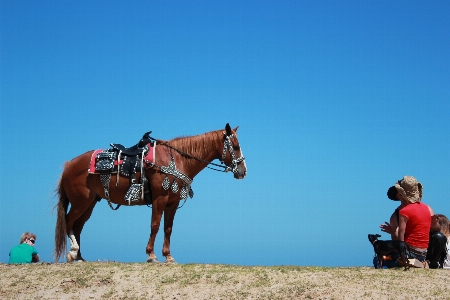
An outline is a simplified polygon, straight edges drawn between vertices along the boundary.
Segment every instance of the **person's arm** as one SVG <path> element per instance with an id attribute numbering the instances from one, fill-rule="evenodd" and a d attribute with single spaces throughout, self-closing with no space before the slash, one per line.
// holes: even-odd
<path id="1" fill-rule="evenodd" d="M 406 224 L 408 220 L 408 218 L 400 214 L 399 217 L 398 237 L 398 238 L 400 241 L 404 241 L 405 232 L 406 226 Z"/>
<path id="2" fill-rule="evenodd" d="M 40 260 L 39 255 L 38 254 L 34 254 L 33 256 L 32 254 L 32 262 L 35 263 L 39 262 Z"/>
<path id="3" fill-rule="evenodd" d="M 385 223 L 380 225 L 381 231 L 385 232 L 391 235 L 391 239 L 394 240 L 398 240 L 398 224 L 395 212 L 391 215 L 390 219 L 390 223 L 386 222 Z"/>

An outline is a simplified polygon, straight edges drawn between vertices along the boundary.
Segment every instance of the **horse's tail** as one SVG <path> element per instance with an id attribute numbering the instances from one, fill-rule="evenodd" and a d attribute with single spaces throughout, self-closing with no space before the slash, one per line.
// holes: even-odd
<path id="1" fill-rule="evenodd" d="M 54 253 L 55 261 L 56 263 L 66 250 L 67 240 L 66 216 L 69 203 L 69 200 L 66 194 L 62 184 L 62 175 L 61 177 L 58 186 L 55 192 L 58 197 L 58 202 L 55 207 L 57 207 L 57 216 L 55 232 L 55 251 Z"/>

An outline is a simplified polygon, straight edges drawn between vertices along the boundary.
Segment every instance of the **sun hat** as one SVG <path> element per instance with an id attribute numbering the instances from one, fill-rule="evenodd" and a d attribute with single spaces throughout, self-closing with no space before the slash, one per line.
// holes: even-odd
<path id="1" fill-rule="evenodd" d="M 395 194 L 400 193 L 404 198 L 408 200 L 408 202 L 413 203 L 420 202 L 422 198 L 422 192 L 423 186 L 417 179 L 412 176 L 404 176 L 403 179 L 399 180 L 395 185 L 389 188 L 387 194 L 389 199 L 394 200 L 399 200 Z"/>

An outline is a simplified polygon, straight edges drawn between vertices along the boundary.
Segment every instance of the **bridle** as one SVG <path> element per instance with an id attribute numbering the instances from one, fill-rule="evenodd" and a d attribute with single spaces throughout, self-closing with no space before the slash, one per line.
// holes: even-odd
<path id="1" fill-rule="evenodd" d="M 237 135 L 233 134 L 227 135 L 227 133 L 223 131 L 224 137 L 224 146 L 222 152 L 222 156 L 220 160 L 222 164 L 226 164 L 224 161 L 228 150 L 232 159 L 230 166 L 216 164 L 194 156 L 172 146 L 165 142 L 159 141 L 159 145 L 163 145 L 173 150 L 186 157 L 194 159 L 198 161 L 203 162 L 207 164 L 207 168 L 217 171 L 224 172 L 232 171 L 235 175 L 239 176 L 238 164 L 246 159 L 242 155 L 242 150 L 240 158 L 236 158 L 236 154 L 233 148 L 233 144 L 231 139 Z M 171 152 L 170 153 L 172 160 L 168 167 L 159 167 L 163 172 L 163 173 L 170 174 L 179 179 L 183 182 L 185 186 L 183 188 L 180 193 L 182 199 L 184 199 L 184 204 L 177 208 L 181 208 L 185 204 L 187 197 L 187 193 L 192 198 L 194 193 L 191 186 L 193 180 L 191 179 L 180 171 L 176 169 L 175 162 Z M 217 167 L 223 168 L 225 170 L 221 170 L 214 168 L 210 167 L 209 165 L 213 165 Z M 168 190 L 168 186 L 164 186 L 164 182 L 163 183 L 163 188 Z M 149 137 L 149 139 L 156 141 L 156 139 Z M 168 177 L 163 181 L 168 181 Z M 159 166 L 154 165 L 153 166 L 157 167 Z M 184 188 L 185 192 L 182 192 Z"/>
<path id="2" fill-rule="evenodd" d="M 158 141 L 159 145 L 163 145 L 177 152 L 186 157 L 188 157 L 202 162 L 207 163 L 207 168 L 217 171 L 222 172 L 227 172 L 231 171 L 235 174 L 239 173 L 238 172 L 238 164 L 246 159 L 242 155 L 238 158 L 236 158 L 236 154 L 233 148 L 233 144 L 230 138 L 236 137 L 236 134 L 227 135 L 226 132 L 223 132 L 224 136 L 224 146 L 222 152 L 222 157 L 220 160 L 221 164 L 218 164 L 201 159 L 176 148 L 172 146 L 167 143 L 160 140 L 155 139 L 149 136 L 149 140 Z M 230 154 L 232 159 L 231 165 L 227 166 L 224 161 L 228 150 Z M 213 166 L 223 168 L 223 170 L 216 169 L 208 166 L 213 164 Z"/>
<path id="3" fill-rule="evenodd" d="M 224 172 L 232 171 L 235 174 L 239 173 L 238 172 L 238 164 L 246 159 L 242 156 L 242 151 L 241 153 L 241 157 L 237 158 L 233 148 L 233 144 L 232 143 L 231 138 L 235 137 L 235 134 L 227 135 L 225 131 L 224 134 L 224 147 L 222 153 L 221 163 L 225 165 L 224 161 L 226 156 L 227 149 L 230 154 L 232 159 L 231 165 L 227 166 L 226 165 Z"/>

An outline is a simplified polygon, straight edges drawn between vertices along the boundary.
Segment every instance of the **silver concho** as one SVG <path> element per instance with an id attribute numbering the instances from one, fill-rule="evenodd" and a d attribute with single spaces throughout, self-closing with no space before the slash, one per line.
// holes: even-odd
<path id="1" fill-rule="evenodd" d="M 163 181 L 162 186 L 164 190 L 168 190 L 170 186 L 170 181 L 167 175 Z"/>
<path id="2" fill-rule="evenodd" d="M 171 187 L 173 193 L 177 193 L 179 189 L 178 184 L 176 179 L 175 178 L 172 185 L 172 189 Z"/>

